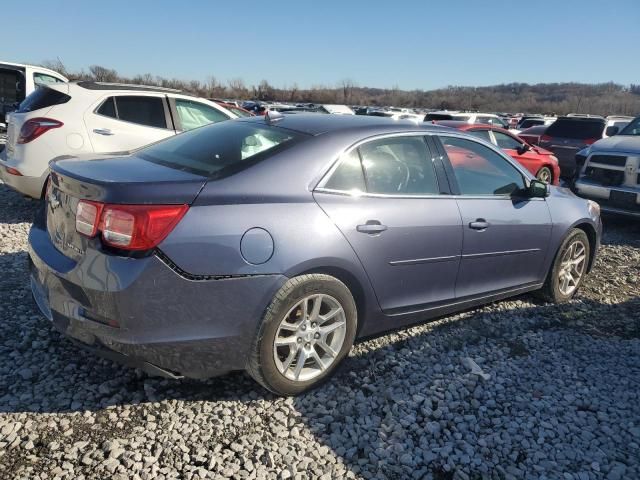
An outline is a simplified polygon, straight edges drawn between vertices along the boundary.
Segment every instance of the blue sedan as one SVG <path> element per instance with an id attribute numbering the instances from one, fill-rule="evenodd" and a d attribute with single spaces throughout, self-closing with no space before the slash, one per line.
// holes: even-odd
<path id="1" fill-rule="evenodd" d="M 538 291 L 550 301 L 561 302 L 573 297 L 594 262 L 602 228 L 597 204 L 575 197 L 570 191 L 541 183 L 488 142 L 446 127 L 399 122 L 382 118 L 303 114 L 286 116 L 271 112 L 266 117 L 236 120 L 203 127 L 124 155 L 87 159 L 69 158 L 52 163 L 45 203 L 29 234 L 32 293 L 40 309 L 57 330 L 94 352 L 155 374 L 173 377 L 205 378 L 245 368 L 265 388 L 282 395 L 297 395 L 329 378 L 356 339 L 530 291 Z"/>

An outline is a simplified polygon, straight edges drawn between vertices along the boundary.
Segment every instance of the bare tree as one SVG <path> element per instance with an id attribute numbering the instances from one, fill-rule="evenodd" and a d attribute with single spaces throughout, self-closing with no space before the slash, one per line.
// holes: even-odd
<path id="1" fill-rule="evenodd" d="M 97 65 L 91 65 L 89 68 L 90 73 L 94 80 L 98 82 L 105 82 L 109 83 L 116 82 L 120 79 L 116 70 L 104 67 Z"/>

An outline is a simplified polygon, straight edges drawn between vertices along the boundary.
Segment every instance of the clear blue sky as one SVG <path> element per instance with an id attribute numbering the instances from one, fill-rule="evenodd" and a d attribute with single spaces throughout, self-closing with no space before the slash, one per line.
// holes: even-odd
<path id="1" fill-rule="evenodd" d="M 72 71 L 97 64 L 115 69 L 123 75 L 146 73 L 168 77 L 203 80 L 212 75 L 223 81 L 240 76 L 249 85 L 264 79 L 279 87 L 297 83 L 301 88 L 321 84 L 333 86 L 347 77 L 362 86 L 430 89 L 450 85 L 489 85 L 514 81 L 531 83 L 559 81 L 640 83 L 640 0 L 500 0 L 370 1 L 360 0 L 182 1 L 148 0 L 64 1 L 22 0 L 2 3 L 2 60 L 35 63 L 59 57 Z"/>

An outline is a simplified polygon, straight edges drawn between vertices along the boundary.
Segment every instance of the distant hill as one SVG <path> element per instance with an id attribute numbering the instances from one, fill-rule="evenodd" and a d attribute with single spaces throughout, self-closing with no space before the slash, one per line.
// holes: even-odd
<path id="1" fill-rule="evenodd" d="M 276 88 L 264 80 L 257 85 L 247 86 L 241 78 L 230 79 L 225 85 L 212 76 L 207 82 L 169 79 L 148 74 L 125 77 L 119 75 L 115 70 L 96 65 L 89 67 L 89 71 L 71 72 L 58 60 L 45 62 L 44 66 L 56 70 L 70 78 L 111 82 L 118 82 L 155 85 L 183 90 L 206 98 L 227 98 L 272 101 L 327 103 L 342 103 L 350 105 L 365 105 L 431 108 L 455 110 L 474 110 L 490 112 L 527 112 L 565 114 L 570 112 L 609 115 L 613 114 L 640 115 L 640 85 L 622 85 L 611 82 L 599 84 L 565 83 L 544 83 L 532 85 L 524 83 L 514 83 L 483 87 L 451 86 L 434 90 L 415 90 L 385 89 L 359 86 L 347 79 L 342 81 L 336 86 L 317 86 L 307 89 L 299 89 L 295 83 L 286 88 Z"/>

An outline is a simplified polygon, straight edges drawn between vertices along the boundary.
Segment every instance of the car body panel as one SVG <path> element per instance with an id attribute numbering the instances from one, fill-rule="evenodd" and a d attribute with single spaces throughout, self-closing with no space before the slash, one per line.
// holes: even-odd
<path id="1" fill-rule="evenodd" d="M 370 196 L 354 197 L 317 192 L 314 198 L 336 224 L 363 264 L 372 283 L 383 311 L 395 311 L 444 301 L 453 298 L 456 278 L 458 271 L 462 246 L 462 232 L 459 210 L 454 198 L 389 198 Z M 380 222 L 387 229 L 377 235 L 359 231 L 358 227 L 373 222 Z M 424 282 L 428 278 L 438 278 L 438 282 Z"/>
<path id="2" fill-rule="evenodd" d="M 32 288 L 38 306 L 60 331 L 88 346 L 168 373 L 201 378 L 245 367 L 255 334 L 275 293 L 290 278 L 307 273 L 327 273 L 343 281 L 353 293 L 358 312 L 358 337 L 364 337 L 540 287 L 558 248 L 570 228 L 577 225 L 593 230 L 596 244 L 600 230 L 599 217 L 591 215 L 587 202 L 564 190 L 551 186 L 548 198 L 515 202 L 510 199 L 480 200 L 446 193 L 432 197 L 404 199 L 335 194 L 315 188 L 347 150 L 362 141 L 390 134 L 449 135 L 481 141 L 443 127 L 399 122 L 376 118 L 293 115 L 273 123 L 268 119 L 234 120 L 299 131 L 306 135 L 300 142 L 226 178 L 210 179 L 154 164 L 134 155 L 84 161 L 73 158 L 52 163 L 52 198 L 47 197 L 29 235 Z M 105 247 L 98 236 L 80 243 L 77 251 L 55 241 L 56 229 L 47 221 L 53 210 L 63 209 L 68 227 L 74 224 L 74 205 L 82 198 L 118 203 L 166 203 L 170 200 L 188 203 L 187 213 L 156 249 L 131 256 Z M 357 226 L 374 214 L 391 227 L 376 237 L 357 231 Z M 466 232 L 466 222 L 484 214 L 492 225 L 484 232 Z M 250 254 L 269 252 L 258 262 L 242 247 L 247 235 L 252 238 Z M 497 153 L 530 180 L 530 175 L 493 147 Z M 181 184 L 190 189 L 177 199 Z M 498 260 L 496 253 L 512 252 Z"/>
<path id="3" fill-rule="evenodd" d="M 545 199 L 533 199 L 467 198 L 460 196 L 457 201 L 462 217 L 464 236 L 464 244 L 461 263 L 456 283 L 456 297 L 466 297 L 542 281 L 546 272 L 542 267 L 548 251 L 551 231 L 551 219 Z M 489 227 L 483 231 L 470 228 L 470 224 L 481 219 L 489 223 Z M 486 273 L 493 272 L 492 276 Z"/>

